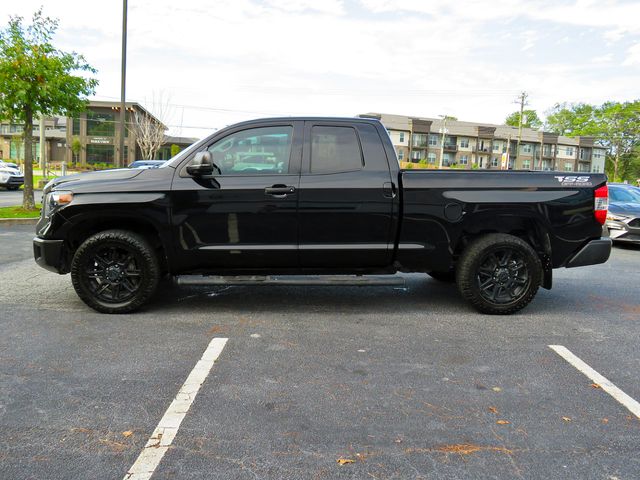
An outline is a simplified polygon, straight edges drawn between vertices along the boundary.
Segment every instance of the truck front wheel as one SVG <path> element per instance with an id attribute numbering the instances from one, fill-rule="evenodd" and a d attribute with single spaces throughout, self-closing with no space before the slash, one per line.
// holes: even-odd
<path id="1" fill-rule="evenodd" d="M 535 296 L 542 279 L 543 269 L 538 255 L 528 243 L 517 237 L 506 234 L 487 234 L 471 242 L 463 252 L 457 265 L 456 278 L 458 288 L 462 296 L 481 312 L 491 314 L 510 314 L 518 311 L 528 305 Z"/>
<path id="2" fill-rule="evenodd" d="M 136 310 L 152 296 L 158 284 L 160 270 L 157 257 L 154 250 L 142 236 L 126 230 L 107 230 L 93 235 L 85 240 L 75 253 L 71 266 L 71 276 L 73 285 L 78 295 L 88 306 L 102 313 L 126 313 Z"/>

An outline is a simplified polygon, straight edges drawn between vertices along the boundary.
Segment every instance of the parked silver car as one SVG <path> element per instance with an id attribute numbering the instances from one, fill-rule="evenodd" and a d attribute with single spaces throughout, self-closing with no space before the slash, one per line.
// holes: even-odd
<path id="1" fill-rule="evenodd" d="M 606 224 L 611 238 L 614 242 L 627 242 L 640 244 L 640 193 L 636 187 L 624 184 L 609 184 L 609 205 Z"/>

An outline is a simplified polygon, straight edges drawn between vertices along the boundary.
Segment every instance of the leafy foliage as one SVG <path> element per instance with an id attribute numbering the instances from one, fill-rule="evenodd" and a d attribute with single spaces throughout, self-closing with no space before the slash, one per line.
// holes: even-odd
<path id="1" fill-rule="evenodd" d="M 523 121 L 522 126 L 526 128 L 539 129 L 543 124 L 543 123 L 538 116 L 536 110 L 523 110 Z M 517 127 L 519 126 L 520 116 L 520 112 L 516 111 L 509 115 L 505 120 L 505 124 L 510 126 Z"/>
<path id="2" fill-rule="evenodd" d="M 640 176 L 640 100 L 626 102 L 616 102 L 610 101 L 598 106 L 581 103 L 573 104 L 556 104 L 547 117 L 547 130 L 560 134 L 570 136 L 593 136 L 607 149 L 606 168 L 611 179 L 616 181 L 623 180 L 636 181 Z"/>
<path id="3" fill-rule="evenodd" d="M 23 204 L 28 210 L 34 206 L 32 183 L 32 124 L 35 116 L 69 115 L 83 110 L 86 106 L 86 96 L 93 94 L 98 83 L 96 79 L 84 76 L 97 73 L 85 60 L 83 56 L 73 52 L 69 53 L 58 50 L 52 45 L 52 38 L 58 26 L 58 20 L 44 17 L 40 8 L 33 16 L 31 25 L 24 25 L 22 17 L 11 17 L 6 28 L 0 31 L 0 118 L 8 119 L 17 123 L 25 124 L 24 134 L 25 152 L 25 184 Z M 76 71 L 86 75 L 73 75 Z"/>

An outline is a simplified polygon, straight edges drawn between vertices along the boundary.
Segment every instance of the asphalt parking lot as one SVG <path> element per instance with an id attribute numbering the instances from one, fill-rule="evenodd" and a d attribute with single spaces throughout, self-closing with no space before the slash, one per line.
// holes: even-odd
<path id="1" fill-rule="evenodd" d="M 503 317 L 479 315 L 462 302 L 454 288 L 420 275 L 406 275 L 407 287 L 284 287 L 178 288 L 166 283 L 151 306 L 136 315 L 108 316 L 90 311 L 74 294 L 69 278 L 44 271 L 35 265 L 29 255 L 33 226 L 0 226 L 0 327 L 0 479 L 123 479 L 213 338 L 229 339 L 189 407 L 174 440 L 153 474 L 152 479 L 359 478 L 396 479 L 521 478 L 622 480 L 640 478 L 640 419 L 548 346 L 561 344 L 635 400 L 640 400 L 640 294 L 640 248 L 615 248 L 608 264 L 555 272 L 553 291 L 541 290 L 532 304 L 519 314 Z"/>

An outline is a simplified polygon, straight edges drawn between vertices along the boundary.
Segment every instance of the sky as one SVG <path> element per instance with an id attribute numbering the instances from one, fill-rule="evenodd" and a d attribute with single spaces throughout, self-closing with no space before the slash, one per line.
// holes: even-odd
<path id="1" fill-rule="evenodd" d="M 636 0 L 236 0 L 128 0 L 127 101 L 136 101 L 153 111 L 165 110 L 162 118 L 174 135 L 201 137 L 227 125 L 252 118 L 298 115 L 351 116 L 361 113 L 377 112 L 426 117 L 451 115 L 465 121 L 502 123 L 508 114 L 519 109 L 515 99 L 522 90 L 529 94 L 529 106 L 543 116 L 557 102 L 605 102 L 640 99 L 640 2 Z M 0 21 L 5 26 L 11 14 L 29 18 L 41 5 L 45 15 L 59 19 L 60 25 L 53 43 L 61 50 L 80 52 L 98 71 L 97 100 L 120 100 L 122 0 L 23 0 L 3 3 Z"/>

